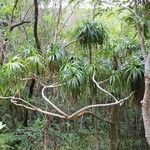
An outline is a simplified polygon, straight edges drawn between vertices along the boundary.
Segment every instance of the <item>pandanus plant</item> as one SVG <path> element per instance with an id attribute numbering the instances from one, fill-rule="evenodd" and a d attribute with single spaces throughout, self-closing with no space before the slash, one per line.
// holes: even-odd
<path id="1" fill-rule="evenodd" d="M 102 24 L 94 21 L 87 21 L 76 29 L 77 39 L 78 39 L 81 46 L 86 49 L 89 50 L 89 55 L 90 65 L 92 62 L 92 47 L 96 47 L 95 48 L 99 45 L 102 46 L 106 42 L 108 38 L 106 30 Z"/>
<path id="2" fill-rule="evenodd" d="M 60 68 L 60 73 L 61 79 L 64 83 L 68 83 L 65 85 L 68 91 L 68 89 L 71 91 L 73 98 L 77 100 L 77 97 L 81 94 L 79 93 L 83 92 L 83 89 L 86 83 L 86 67 L 83 63 L 81 58 L 76 56 L 71 56 L 73 57 L 69 57 L 68 62 L 64 62 L 66 63 Z"/>
<path id="3" fill-rule="evenodd" d="M 126 79 L 127 77 L 127 83 L 129 84 L 131 92 L 132 91 L 134 91 L 133 98 L 133 102 L 136 107 L 140 109 L 141 107 L 141 101 L 144 95 L 144 68 L 139 59 L 135 57 L 132 57 L 130 61 L 129 59 L 129 64 L 126 66 L 125 71 L 126 69 L 125 74 Z"/>

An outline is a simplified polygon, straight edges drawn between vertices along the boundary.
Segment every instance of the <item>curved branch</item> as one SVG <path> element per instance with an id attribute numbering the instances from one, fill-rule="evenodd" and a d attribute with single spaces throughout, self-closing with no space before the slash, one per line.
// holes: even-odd
<path id="1" fill-rule="evenodd" d="M 111 97 L 117 102 L 118 102 L 117 98 L 109 92 L 102 88 L 99 84 L 95 79 L 95 71 L 94 71 L 92 79 L 95 84 L 96 84 L 97 88 L 98 88 L 105 93 Z"/>
<path id="2" fill-rule="evenodd" d="M 109 79 L 108 77 L 108 79 L 98 82 L 98 84 L 102 84 L 108 81 Z"/>
<path id="3" fill-rule="evenodd" d="M 4 97 L 0 96 L 0 99 L 11 99 L 11 102 L 15 105 L 21 107 L 23 107 L 30 110 L 39 112 L 44 114 L 49 115 L 56 117 L 58 117 L 63 119 L 67 118 L 64 116 L 59 114 L 53 113 L 46 111 L 43 110 L 35 106 L 34 106 L 28 102 L 22 99 L 23 98 L 18 98 L 14 96 L 12 97 Z M 25 104 L 18 103 L 20 102 L 18 101 L 25 103 Z"/>
<path id="4" fill-rule="evenodd" d="M 11 26 L 9 32 L 10 32 L 16 27 L 20 26 L 24 24 L 30 23 L 32 21 L 26 21 L 22 20 L 22 21 L 15 24 Z"/>
<path id="5" fill-rule="evenodd" d="M 79 117 L 85 115 L 91 115 L 98 119 L 110 124 L 112 124 L 111 121 L 110 121 L 106 119 L 101 118 L 97 115 L 94 113 L 89 111 L 85 111 L 80 113 L 76 116 Z"/>
<path id="6" fill-rule="evenodd" d="M 4 97 L 0 96 L 0 99 L 11 99 L 11 101 L 14 105 L 26 108 L 27 109 L 34 111 L 37 111 L 41 113 L 49 115 L 60 118 L 65 119 L 71 119 L 75 117 L 78 117 L 82 115 L 87 114 L 87 111 L 86 110 L 91 108 L 104 107 L 115 105 L 121 105 L 123 104 L 125 100 L 129 99 L 133 94 L 135 92 L 133 92 L 127 97 L 123 99 L 122 99 L 119 101 L 112 103 L 105 104 L 101 104 L 89 105 L 84 107 L 72 114 L 68 116 L 65 112 L 62 111 L 50 101 L 48 99 L 44 94 L 44 90 L 47 88 L 52 88 L 57 87 L 62 85 L 53 84 L 49 86 L 45 86 L 42 90 L 42 95 L 45 100 L 56 110 L 60 113 L 62 114 L 62 115 L 45 111 L 35 106 L 34 106 L 28 102 L 24 100 L 21 98 L 16 98 L 15 96 L 11 97 Z M 18 103 L 20 101 L 26 104 L 26 105 Z"/>
<path id="7" fill-rule="evenodd" d="M 55 88 L 61 86 L 62 86 L 62 84 L 58 85 L 56 84 L 58 83 L 54 83 L 54 84 L 48 86 L 44 86 L 42 90 L 42 96 L 44 99 L 45 100 L 58 112 L 63 115 L 67 117 L 69 115 L 67 114 L 61 110 L 54 104 L 46 97 L 44 91 L 48 88 Z"/>
<path id="8" fill-rule="evenodd" d="M 68 119 L 70 119 L 77 116 L 78 115 L 83 112 L 87 110 L 87 109 L 101 107 L 106 107 L 116 105 L 122 105 L 124 102 L 125 101 L 130 98 L 133 94 L 135 92 L 132 92 L 129 96 L 125 98 L 115 102 L 106 104 L 101 104 L 89 105 L 84 107 L 72 114 L 73 115 L 68 116 Z"/>

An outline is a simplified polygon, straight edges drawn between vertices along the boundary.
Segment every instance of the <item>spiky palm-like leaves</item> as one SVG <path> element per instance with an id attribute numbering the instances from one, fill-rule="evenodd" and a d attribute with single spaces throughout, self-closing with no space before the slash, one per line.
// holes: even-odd
<path id="1" fill-rule="evenodd" d="M 130 90 L 136 92 L 134 93 L 133 102 L 136 107 L 140 107 L 140 101 L 142 100 L 144 93 L 144 68 L 142 64 L 140 62 L 138 58 L 134 57 L 132 60 L 132 62 L 131 60 L 126 68 L 126 70 L 125 75 L 127 79 L 127 84 L 128 82 L 130 86 Z"/>
<path id="2" fill-rule="evenodd" d="M 90 22 L 91 21 L 88 21 L 86 22 L 82 25 L 78 27 L 76 31 L 77 37 L 77 38 L 79 41 L 80 45 L 84 48 L 89 50 L 89 55 L 90 65 L 92 62 L 92 47 L 97 47 L 98 45 L 102 46 L 105 42 L 106 41 L 108 36 L 107 35 L 106 31 L 102 24 L 94 21 Z"/>
<path id="3" fill-rule="evenodd" d="M 67 84 L 65 85 L 68 91 L 68 88 L 72 93 L 73 97 L 75 95 L 74 99 L 75 97 L 75 100 L 77 96 L 81 93 L 82 89 L 83 88 L 85 84 L 86 78 L 85 66 L 83 64 L 82 60 L 80 58 L 76 57 L 71 57 L 69 61 L 69 62 L 66 63 L 61 67 L 60 72 L 61 80 Z"/>
<path id="4" fill-rule="evenodd" d="M 85 72 L 84 74 L 84 69 L 79 62 L 75 61 L 76 62 L 70 62 L 64 65 L 64 67 L 63 65 L 61 69 L 61 73 L 63 81 L 65 81 L 69 84 L 68 85 L 71 89 L 75 89 L 79 87 L 84 81 L 84 76 Z"/>
<path id="5" fill-rule="evenodd" d="M 48 48 L 46 52 L 48 64 L 49 64 L 49 67 L 51 71 L 58 71 L 59 68 L 62 64 L 63 59 L 66 53 L 66 52 L 59 43 L 52 43 L 49 48 Z"/>
<path id="6" fill-rule="evenodd" d="M 82 46 L 87 48 L 91 48 L 92 46 L 103 45 L 104 43 L 107 39 L 107 34 L 105 29 L 101 23 L 99 23 L 92 21 L 93 22 L 88 21 L 86 22 L 77 29 L 77 37 L 79 41 Z"/>

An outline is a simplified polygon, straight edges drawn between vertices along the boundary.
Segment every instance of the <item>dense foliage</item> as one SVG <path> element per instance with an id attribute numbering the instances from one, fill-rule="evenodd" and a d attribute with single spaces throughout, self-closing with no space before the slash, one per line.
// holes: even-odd
<path id="1" fill-rule="evenodd" d="M 141 103 L 144 93 L 144 71 L 143 58 L 141 53 L 137 27 L 137 18 L 144 28 L 143 36 L 144 36 L 146 52 L 149 52 L 150 46 L 150 20 L 149 3 L 142 4 L 138 3 L 139 10 L 138 14 L 133 14 L 132 10 L 135 6 L 127 1 L 107 2 L 95 1 L 87 2 L 72 0 L 66 4 L 63 0 L 48 1 L 46 0 L 40 0 L 36 7 L 36 0 L 32 1 L 26 0 L 19 1 L 15 0 L 0 0 L 0 80 L 0 149 L 31 150 L 72 150 L 118 150 L 148 150 L 149 148 L 145 138 L 144 129 L 141 113 Z M 36 111 L 41 110 L 53 113 L 57 113 L 56 109 L 50 104 L 51 102 L 68 114 L 72 114 L 84 106 L 101 103 L 104 104 L 114 102 L 113 96 L 119 100 L 129 96 L 133 92 L 132 96 L 119 106 L 114 105 L 107 107 L 90 108 L 83 115 L 79 115 L 71 119 L 64 119 Z M 101 87 L 107 90 L 110 94 L 100 90 L 92 80 L 95 71 L 95 77 Z M 46 101 L 43 95 L 42 90 L 45 85 L 52 85 L 53 83 L 54 87 L 47 88 L 44 93 L 50 101 Z M 22 98 L 22 100 L 17 100 L 12 98 Z"/>

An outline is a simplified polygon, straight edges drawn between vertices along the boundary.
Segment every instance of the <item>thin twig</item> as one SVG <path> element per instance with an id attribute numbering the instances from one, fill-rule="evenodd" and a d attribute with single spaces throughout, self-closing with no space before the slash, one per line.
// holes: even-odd
<path id="1" fill-rule="evenodd" d="M 69 16 L 65 21 L 61 27 L 62 28 L 58 29 L 58 32 L 57 30 L 55 37 L 56 35 L 56 39 L 57 37 L 65 26 L 68 21 L 73 14 L 74 12 L 74 10 L 76 7 L 81 1 L 82 0 L 79 0 L 74 6 L 72 10 L 70 15 Z"/>
<path id="2" fill-rule="evenodd" d="M 12 25 L 14 17 L 14 12 L 17 6 L 18 2 L 18 0 L 15 0 L 15 1 L 12 11 L 11 18 L 12 19 L 10 20 Z"/>
<path id="3" fill-rule="evenodd" d="M 98 84 L 102 84 L 108 81 L 109 79 L 108 77 L 108 79 L 98 82 Z"/>
<path id="4" fill-rule="evenodd" d="M 32 7 L 31 5 L 27 10 L 22 20 L 25 20 L 29 11 Z"/>

